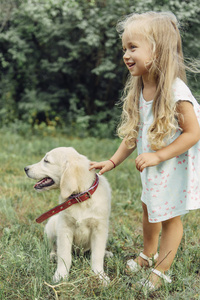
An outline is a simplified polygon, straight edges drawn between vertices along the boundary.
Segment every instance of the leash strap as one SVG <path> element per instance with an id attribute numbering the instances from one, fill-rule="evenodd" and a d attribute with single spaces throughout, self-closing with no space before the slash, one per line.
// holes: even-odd
<path id="1" fill-rule="evenodd" d="M 96 178 L 94 184 L 86 191 L 82 193 L 70 196 L 66 201 L 55 207 L 46 212 L 38 217 L 36 220 L 37 223 L 40 223 L 44 221 L 54 215 L 66 209 L 74 204 L 83 202 L 90 198 L 91 198 L 91 196 L 96 190 L 98 186 L 99 182 L 99 178 L 97 174 L 96 173 Z"/>

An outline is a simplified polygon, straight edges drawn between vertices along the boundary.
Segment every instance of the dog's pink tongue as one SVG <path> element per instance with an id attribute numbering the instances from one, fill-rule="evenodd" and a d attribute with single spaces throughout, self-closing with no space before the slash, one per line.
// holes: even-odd
<path id="1" fill-rule="evenodd" d="M 45 178 L 35 184 L 34 187 L 34 188 L 37 187 L 41 186 L 46 185 L 52 181 L 51 178 Z"/>

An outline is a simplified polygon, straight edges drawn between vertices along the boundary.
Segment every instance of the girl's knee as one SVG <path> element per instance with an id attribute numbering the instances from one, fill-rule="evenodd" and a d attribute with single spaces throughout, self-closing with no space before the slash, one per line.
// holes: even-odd
<path id="1" fill-rule="evenodd" d="M 162 227 L 175 226 L 182 226 L 181 216 L 177 216 L 177 217 L 172 218 L 162 222 Z"/>
<path id="2" fill-rule="evenodd" d="M 173 218 L 162 222 L 162 232 L 165 232 L 171 235 L 175 235 L 178 237 L 176 238 L 181 237 L 182 237 L 183 233 L 183 227 L 182 223 L 181 218 L 180 216 Z"/>

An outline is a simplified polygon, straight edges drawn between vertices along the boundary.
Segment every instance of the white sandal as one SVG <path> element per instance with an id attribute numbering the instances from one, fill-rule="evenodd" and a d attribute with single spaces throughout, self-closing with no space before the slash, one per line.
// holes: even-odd
<path id="1" fill-rule="evenodd" d="M 128 268 L 131 272 L 135 272 L 135 273 L 141 270 L 142 268 L 141 266 L 132 259 L 128 260 L 127 263 Z M 158 257 L 158 253 L 156 253 L 153 257 L 149 257 L 145 255 L 142 252 L 138 255 L 146 261 L 148 262 L 148 267 L 152 267 L 154 260 L 156 260 Z"/>
<path id="2" fill-rule="evenodd" d="M 146 288 L 150 291 L 151 291 L 151 292 L 156 290 L 160 288 L 160 286 L 156 287 L 152 282 L 147 279 L 142 279 L 140 282 L 141 285 Z M 155 274 L 161 278 L 162 278 L 165 283 L 170 283 L 172 282 L 171 278 L 160 271 L 155 269 L 150 270 Z"/>

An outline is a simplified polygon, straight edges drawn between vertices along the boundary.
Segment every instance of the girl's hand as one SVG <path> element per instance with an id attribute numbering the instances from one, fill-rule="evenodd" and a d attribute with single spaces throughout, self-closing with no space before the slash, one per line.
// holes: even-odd
<path id="1" fill-rule="evenodd" d="M 144 169 L 144 168 L 153 166 L 158 165 L 161 161 L 158 154 L 156 152 L 154 153 L 143 153 L 138 156 L 135 160 L 136 167 L 141 173 Z"/>
<path id="2" fill-rule="evenodd" d="M 113 163 L 111 161 L 107 160 L 108 161 L 98 162 L 90 162 L 90 166 L 92 166 L 88 169 L 90 170 L 95 169 L 100 169 L 99 175 L 103 175 L 104 173 L 113 169 L 114 167 Z"/>

